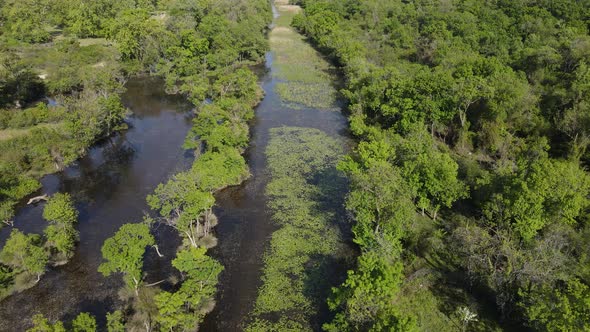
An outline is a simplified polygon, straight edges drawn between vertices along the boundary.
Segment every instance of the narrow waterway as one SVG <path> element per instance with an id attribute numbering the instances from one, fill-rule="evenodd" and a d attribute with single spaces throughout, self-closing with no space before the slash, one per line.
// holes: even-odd
<path id="1" fill-rule="evenodd" d="M 286 99 L 279 86 L 284 85 L 289 89 L 291 82 L 300 85 L 300 82 L 292 82 L 283 74 L 289 69 L 288 61 L 277 61 L 278 56 L 284 60 L 284 51 L 281 47 L 280 34 L 286 29 L 284 21 L 274 25 L 271 35 L 271 50 L 266 57 L 266 73 L 262 78 L 262 86 L 266 96 L 256 110 L 256 118 L 251 124 L 251 145 L 245 155 L 253 176 L 240 186 L 229 188 L 217 194 L 217 206 L 216 213 L 220 221 L 216 229 L 219 245 L 212 250 L 212 255 L 221 261 L 225 268 L 221 275 L 220 284 L 215 309 L 206 318 L 200 330 L 209 332 L 214 331 L 243 331 L 254 306 L 261 280 L 264 254 L 268 246 L 270 238 L 276 226 L 270 218 L 265 195 L 265 188 L 270 179 L 265 152 L 269 141 L 270 129 L 285 126 L 316 128 L 337 139 L 346 147 L 351 144 L 346 117 L 340 111 L 333 109 L 320 109 L 303 103 L 296 103 L 293 98 Z M 274 6 L 275 23 L 294 10 L 294 6 L 288 6 L 279 11 Z M 290 29 L 300 43 L 304 38 Z M 307 53 L 314 50 L 307 44 Z M 324 98 L 332 98 L 329 92 Z"/>
<path id="2" fill-rule="evenodd" d="M 0 331 L 23 331 L 30 326 L 32 315 L 41 313 L 51 320 L 70 320 L 80 312 L 91 312 L 102 323 L 107 312 L 112 310 L 118 300 L 117 292 L 121 284 L 121 277 L 105 278 L 96 271 L 102 259 L 100 249 L 105 239 L 111 236 L 124 223 L 141 221 L 144 214 L 148 209 L 145 199 L 159 183 L 163 182 L 173 174 L 190 167 L 193 158 L 181 148 L 182 144 L 191 124 L 189 117 L 191 106 L 183 97 L 166 95 L 161 81 L 151 78 L 137 78 L 129 81 L 123 98 L 125 105 L 133 112 L 128 119 L 129 129 L 101 142 L 92 148 L 86 156 L 62 172 L 47 176 L 42 179 L 42 193 L 68 192 L 72 195 L 80 212 L 78 227 L 81 237 L 75 255 L 66 265 L 50 269 L 34 287 L 0 301 Z M 42 219 L 43 203 L 33 206 L 23 206 L 18 209 L 14 226 L 27 233 L 41 233 L 48 223 Z M 157 259 L 156 254 L 149 249 L 146 262 L 147 282 L 153 281 L 169 272 L 169 263 L 164 259 Z M 165 227 L 157 229 L 157 236 L 164 239 L 163 254 L 172 257 L 179 242 L 175 234 Z M 10 232 L 10 227 L 4 227 L 0 232 L 0 249 Z"/>

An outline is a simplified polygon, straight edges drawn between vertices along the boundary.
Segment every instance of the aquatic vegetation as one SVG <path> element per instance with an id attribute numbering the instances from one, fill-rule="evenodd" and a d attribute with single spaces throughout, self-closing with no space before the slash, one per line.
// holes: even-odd
<path id="1" fill-rule="evenodd" d="M 290 27 L 291 20 L 297 12 L 296 7 L 283 4 L 276 4 L 280 15 L 269 35 L 270 46 L 275 55 L 276 76 L 280 81 L 277 85 L 276 90 L 285 104 L 295 109 L 307 108 L 316 108 L 330 110 L 338 110 L 337 99 L 337 91 L 333 84 L 337 81 L 334 75 L 335 69 L 312 47 L 305 40 L 303 36 Z"/>
<path id="2" fill-rule="evenodd" d="M 272 219 L 280 228 L 271 235 L 270 247 L 264 257 L 264 266 L 261 286 L 258 293 L 253 314 L 253 320 L 248 327 L 248 331 L 259 331 L 276 330 L 280 327 L 295 326 L 301 330 L 312 330 L 317 328 L 324 303 L 326 292 L 333 284 L 338 274 L 333 270 L 347 258 L 347 249 L 339 224 L 342 220 L 339 202 L 340 194 L 347 189 L 343 177 L 334 169 L 343 152 L 343 148 L 335 139 L 316 129 L 292 127 L 283 127 L 271 129 L 271 138 L 266 150 L 271 179 L 266 190 L 268 205 L 272 213 Z M 283 316 L 280 320 L 274 318 Z"/>

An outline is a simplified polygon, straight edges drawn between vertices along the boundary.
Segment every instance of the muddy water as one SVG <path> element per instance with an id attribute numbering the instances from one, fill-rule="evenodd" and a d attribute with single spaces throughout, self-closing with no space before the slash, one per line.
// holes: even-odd
<path id="1" fill-rule="evenodd" d="M 89 154 L 62 172 L 44 177 L 42 193 L 68 192 L 72 195 L 80 212 L 79 224 L 80 240 L 75 256 L 66 265 L 51 269 L 36 286 L 7 298 L 0 303 L 0 331 L 24 331 L 31 323 L 30 318 L 36 313 L 41 313 L 51 319 L 70 320 L 82 311 L 93 313 L 101 324 L 107 311 L 113 310 L 118 300 L 116 292 L 122 283 L 120 277 L 103 278 L 96 270 L 101 261 L 100 249 L 105 239 L 111 236 L 124 223 L 139 221 L 148 209 L 144 199 L 160 183 L 166 180 L 169 176 L 189 167 L 192 161 L 192 157 L 181 148 L 184 138 L 191 125 L 189 116 L 191 106 L 182 98 L 165 95 L 161 81 L 147 78 L 129 80 L 123 102 L 133 113 L 128 119 L 130 129 L 98 144 L 90 150 Z M 35 206 L 25 206 L 18 209 L 15 221 L 15 227 L 27 233 L 41 233 L 47 224 L 41 217 L 43 204 Z M 168 260 L 160 259 L 150 250 L 146 261 L 147 281 L 151 282 L 168 273 L 170 268 Z M 165 245 L 162 249 L 165 256 L 173 257 L 178 241 L 174 233 L 163 227 L 157 230 L 157 235 Z M 2 247 L 10 231 L 9 226 L 0 230 L 0 247 Z"/>
<path id="2" fill-rule="evenodd" d="M 266 57 L 266 72 L 262 80 L 262 86 L 266 94 L 261 104 L 257 107 L 255 119 L 251 125 L 252 134 L 251 145 L 245 156 L 253 176 L 246 182 L 240 186 L 227 189 L 217 195 L 217 213 L 220 222 L 216 229 L 220 244 L 212 251 L 212 255 L 221 261 L 225 268 L 220 280 L 220 286 L 214 311 L 207 316 L 201 330 L 206 332 L 215 331 L 242 331 L 248 320 L 248 314 L 252 311 L 257 294 L 263 267 L 263 255 L 268 246 L 271 235 L 276 228 L 270 218 L 270 214 L 266 207 L 267 202 L 264 193 L 269 177 L 266 162 L 265 151 L 269 138 L 269 130 L 276 127 L 289 126 L 316 128 L 340 140 L 347 146 L 351 145 L 346 117 L 340 111 L 328 111 L 299 107 L 295 109 L 287 107 L 276 91 L 276 85 L 282 82 L 275 73 L 278 69 L 273 60 L 275 55 L 271 50 Z M 275 15 L 279 13 L 274 9 Z"/>

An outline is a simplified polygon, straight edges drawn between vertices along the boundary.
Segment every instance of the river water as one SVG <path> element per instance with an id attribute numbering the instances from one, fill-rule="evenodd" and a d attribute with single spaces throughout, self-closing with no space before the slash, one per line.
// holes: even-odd
<path id="1" fill-rule="evenodd" d="M 226 189 L 217 195 L 217 208 L 215 212 L 220 221 L 216 229 L 219 245 L 212 250 L 212 255 L 222 262 L 225 268 L 221 275 L 220 284 L 214 311 L 208 315 L 201 327 L 201 331 L 242 331 L 248 322 L 248 315 L 252 312 L 261 280 L 263 264 L 263 256 L 276 226 L 272 221 L 266 206 L 265 188 L 270 179 L 266 162 L 265 150 L 268 143 L 270 129 L 283 126 L 293 126 L 319 129 L 342 142 L 346 146 L 350 147 L 351 143 L 347 119 L 341 112 L 301 107 L 294 109 L 285 105 L 276 91 L 276 85 L 282 81 L 276 74 L 279 68 L 274 64 L 275 53 L 271 51 L 266 56 L 266 71 L 261 81 L 266 96 L 256 110 L 256 116 L 251 125 L 251 144 L 245 155 L 253 176 L 240 186 Z M 279 14 L 274 7 L 275 19 Z"/>
<path id="2" fill-rule="evenodd" d="M 120 277 L 105 278 L 96 271 L 102 259 L 100 249 L 105 239 L 111 236 L 124 223 L 141 221 L 144 214 L 148 209 L 145 199 L 157 185 L 176 173 L 190 167 L 192 155 L 184 151 L 181 147 L 186 134 L 191 126 L 190 114 L 191 106 L 184 98 L 165 94 L 162 82 L 151 78 L 137 78 L 129 81 L 123 99 L 126 106 L 133 112 L 127 120 L 129 129 L 99 143 L 91 149 L 87 155 L 62 172 L 46 176 L 42 180 L 42 193 L 69 192 L 74 199 L 80 215 L 77 227 L 80 233 L 80 241 L 75 255 L 66 265 L 50 269 L 34 287 L 0 301 L 0 331 L 24 331 L 31 323 L 31 317 L 36 313 L 41 313 L 51 319 L 70 320 L 80 312 L 91 312 L 103 323 L 106 312 L 113 310 L 118 300 L 116 292 L 122 283 Z M 19 207 L 15 220 L 15 227 L 27 233 L 41 233 L 48 224 L 42 218 L 43 203 L 33 206 Z M 147 282 L 152 282 L 169 272 L 169 260 L 159 259 L 153 251 L 149 249 L 146 262 Z M 160 248 L 163 254 L 172 258 L 179 242 L 174 233 L 165 227 L 157 229 L 157 236 L 163 240 L 164 246 Z M 0 248 L 10 233 L 10 227 L 4 227 L 0 232 Z"/>
<path id="3" fill-rule="evenodd" d="M 69 192 L 75 200 L 80 213 L 79 223 L 80 241 L 75 255 L 66 265 L 50 269 L 35 287 L 11 296 L 0 302 L 0 331 L 22 331 L 31 325 L 31 316 L 39 312 L 52 320 L 71 320 L 80 312 L 90 312 L 96 316 L 100 326 L 104 326 L 105 315 L 119 304 L 116 292 L 122 284 L 121 277 L 104 278 L 96 270 L 102 259 L 100 249 L 105 239 L 111 236 L 124 223 L 140 221 L 148 209 L 144 199 L 159 184 L 174 174 L 190 167 L 193 155 L 182 150 L 182 143 L 191 123 L 189 116 L 191 106 L 180 97 L 165 95 L 161 81 L 148 78 L 139 78 L 128 81 L 124 102 L 133 113 L 129 118 L 130 129 L 98 144 L 83 158 L 62 172 L 44 177 L 42 193 Z M 218 193 L 215 211 L 220 224 L 215 228 L 220 244 L 209 252 L 224 265 L 214 311 L 208 314 L 201 328 L 202 331 L 242 331 L 253 308 L 262 273 L 263 256 L 275 227 L 266 206 L 265 187 L 269 180 L 265 152 L 271 128 L 286 126 L 317 128 L 349 145 L 350 141 L 346 117 L 340 112 L 303 108 L 293 109 L 285 106 L 275 88 L 282 81 L 277 77 L 273 51 L 266 55 L 265 69 L 261 76 L 261 84 L 266 96 L 256 109 L 256 117 L 251 123 L 251 144 L 244 154 L 253 176 L 241 185 L 228 188 Z M 156 231 L 162 253 L 167 257 L 159 259 L 153 250 L 148 250 L 146 262 L 146 283 L 163 279 L 171 270 L 168 257 L 173 257 L 179 241 L 175 233 L 165 226 Z M 43 203 L 36 206 L 21 206 L 15 220 L 15 227 L 25 232 L 41 233 L 47 224 L 41 217 Z M 2 247 L 11 229 L 5 226 L 0 232 L 0 247 Z"/>

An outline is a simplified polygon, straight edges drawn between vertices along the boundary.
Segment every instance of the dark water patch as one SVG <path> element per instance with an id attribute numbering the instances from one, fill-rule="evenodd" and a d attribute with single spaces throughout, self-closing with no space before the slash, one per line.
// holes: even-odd
<path id="1" fill-rule="evenodd" d="M 151 78 L 137 78 L 129 81 L 123 99 L 125 105 L 134 113 L 128 117 L 129 129 L 103 141 L 92 147 L 87 155 L 63 171 L 42 178 L 43 193 L 67 192 L 72 195 L 80 212 L 79 223 L 80 241 L 74 256 L 66 265 L 52 269 L 32 288 L 11 296 L 0 302 L 0 331 L 24 331 L 31 323 L 31 317 L 36 313 L 41 313 L 50 319 L 69 319 L 84 311 L 94 314 L 102 322 L 106 313 L 112 310 L 119 302 L 116 292 L 122 284 L 120 276 L 105 278 L 96 271 L 102 259 L 100 249 L 105 239 L 113 235 L 122 224 L 130 222 L 139 222 L 148 209 L 145 199 L 157 185 L 176 173 L 189 168 L 193 158 L 180 147 L 191 124 L 189 113 L 191 105 L 178 96 L 166 95 L 161 81 Z M 159 259 L 153 249 L 148 250 L 146 257 L 146 282 L 157 281 L 170 273 L 171 269 L 169 262 L 174 256 L 179 241 L 174 231 L 162 227 L 154 231 L 161 244 L 160 250 L 165 257 Z M 19 209 L 15 218 L 15 227 L 26 233 L 41 233 L 48 223 L 42 219 L 43 203 L 33 206 L 25 206 Z M 0 232 L 0 247 L 4 243 L 10 232 L 10 227 L 5 227 Z"/>

